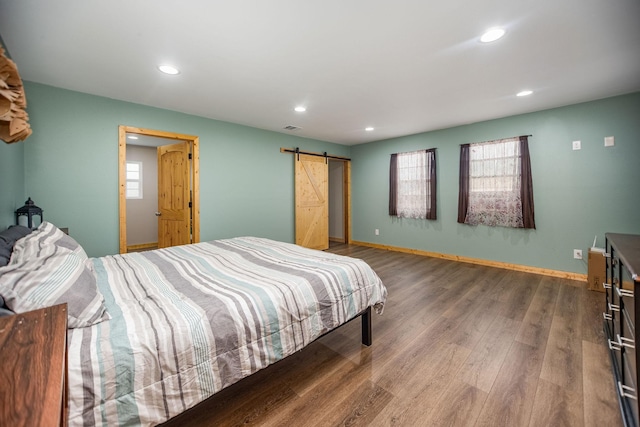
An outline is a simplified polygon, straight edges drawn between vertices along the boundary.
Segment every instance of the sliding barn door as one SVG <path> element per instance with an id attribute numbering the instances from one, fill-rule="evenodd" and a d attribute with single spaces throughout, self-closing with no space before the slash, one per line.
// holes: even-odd
<path id="1" fill-rule="evenodd" d="M 160 248 L 191 243 L 190 180 L 189 142 L 185 141 L 180 143 L 158 147 L 158 213 L 158 247 Z"/>
<path id="2" fill-rule="evenodd" d="M 322 250 L 329 248 L 328 230 L 329 226 L 328 217 L 328 164 L 325 157 L 297 154 L 294 156 L 295 166 L 295 226 L 296 244 L 310 248 Z"/>

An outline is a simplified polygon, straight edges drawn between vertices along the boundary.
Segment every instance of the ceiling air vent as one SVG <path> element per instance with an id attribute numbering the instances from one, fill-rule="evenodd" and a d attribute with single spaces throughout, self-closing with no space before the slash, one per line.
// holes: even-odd
<path id="1" fill-rule="evenodd" d="M 288 125 L 283 128 L 285 130 L 292 131 L 296 131 L 301 129 L 302 128 L 292 125 Z"/>

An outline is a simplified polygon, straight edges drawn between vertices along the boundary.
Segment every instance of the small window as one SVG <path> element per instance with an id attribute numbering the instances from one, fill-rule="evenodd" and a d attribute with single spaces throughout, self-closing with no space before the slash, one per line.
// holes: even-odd
<path id="1" fill-rule="evenodd" d="M 412 152 L 391 154 L 390 172 L 389 215 L 401 218 L 428 219 L 436 220 L 436 170 L 435 149 Z"/>
<path id="2" fill-rule="evenodd" d="M 126 164 L 126 199 L 143 199 L 142 184 L 142 163 L 134 161 L 127 161 Z"/>

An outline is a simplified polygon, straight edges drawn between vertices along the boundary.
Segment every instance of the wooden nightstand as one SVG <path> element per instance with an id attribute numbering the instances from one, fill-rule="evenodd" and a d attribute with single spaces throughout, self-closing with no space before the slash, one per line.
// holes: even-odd
<path id="1" fill-rule="evenodd" d="M 66 352 L 67 322 L 67 304 L 62 304 L 21 314 L 0 318 L 0 426 L 67 426 L 67 361 Z"/>

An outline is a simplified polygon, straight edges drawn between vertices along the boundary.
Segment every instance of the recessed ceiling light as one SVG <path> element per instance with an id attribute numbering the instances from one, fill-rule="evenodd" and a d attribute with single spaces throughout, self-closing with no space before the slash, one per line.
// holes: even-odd
<path id="1" fill-rule="evenodd" d="M 524 90 L 516 94 L 518 95 L 516 96 L 521 97 L 531 95 L 533 92 L 530 90 Z"/>
<path id="2" fill-rule="evenodd" d="M 293 109 L 297 112 L 304 112 L 306 111 L 306 107 L 302 106 L 298 106 Z"/>
<path id="3" fill-rule="evenodd" d="M 504 36 L 505 32 L 505 30 L 501 28 L 492 28 L 488 30 L 481 36 L 480 41 L 484 43 L 489 43 L 497 40 Z"/>
<path id="4" fill-rule="evenodd" d="M 127 137 L 128 139 L 137 140 L 138 138 L 138 136 L 132 135 L 128 135 Z"/>
<path id="5" fill-rule="evenodd" d="M 369 131 L 368 132 L 375 130 L 374 129 L 373 127 L 367 127 L 366 126 L 365 131 Z"/>
<path id="6" fill-rule="evenodd" d="M 161 65 L 157 67 L 160 71 L 166 74 L 172 75 L 176 75 L 180 73 L 180 71 L 176 68 L 170 65 Z"/>

